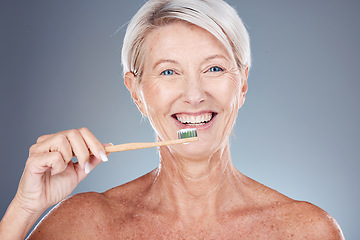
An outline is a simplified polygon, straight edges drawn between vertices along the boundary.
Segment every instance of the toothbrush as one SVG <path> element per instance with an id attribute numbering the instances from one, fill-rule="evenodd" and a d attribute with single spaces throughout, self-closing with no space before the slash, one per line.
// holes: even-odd
<path id="1" fill-rule="evenodd" d="M 131 150 L 141 149 L 146 148 L 157 147 L 161 146 L 177 144 L 186 143 L 197 141 L 200 139 L 197 136 L 197 130 L 196 128 L 192 128 L 190 129 L 183 129 L 177 132 L 178 136 L 178 139 L 174 140 L 162 141 L 158 142 L 138 143 L 129 143 L 111 146 L 105 147 L 105 152 L 108 153 L 124 151 Z"/>

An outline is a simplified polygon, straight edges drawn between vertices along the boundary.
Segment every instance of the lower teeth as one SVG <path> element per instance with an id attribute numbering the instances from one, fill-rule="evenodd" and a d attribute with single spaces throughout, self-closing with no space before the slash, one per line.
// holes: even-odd
<path id="1" fill-rule="evenodd" d="M 208 120 L 207 122 L 195 123 L 184 123 L 182 124 L 189 125 L 203 125 L 209 122 Z"/>

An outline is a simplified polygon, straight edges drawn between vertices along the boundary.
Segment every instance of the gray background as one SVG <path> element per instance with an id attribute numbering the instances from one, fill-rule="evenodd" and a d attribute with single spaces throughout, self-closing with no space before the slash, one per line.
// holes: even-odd
<path id="1" fill-rule="evenodd" d="M 358 218 L 360 214 L 359 172 L 360 98 L 358 92 L 360 88 L 359 74 L 360 38 L 359 28 L 360 18 L 360 1 L 310 0 L 303 1 L 287 0 L 239 1 L 229 0 L 244 20 L 251 36 L 253 63 L 249 78 L 249 89 L 246 102 L 240 112 L 231 142 L 233 163 L 245 174 L 293 198 L 312 202 L 327 211 L 337 219 L 348 239 L 360 239 L 360 234 Z M 0 92 L 1 122 L 0 212 L 2 216 L 15 193 L 28 153 L 28 149 L 40 135 L 72 128 L 87 127 L 103 142 L 122 143 L 134 141 L 153 141 L 154 134 L 147 120 L 142 119 L 123 83 L 120 54 L 125 27 L 121 28 L 144 2 L 144 0 L 120 1 L 89 1 L 85 0 L 51 1 L 0 0 L 0 66 L 1 88 Z M 78 186 L 74 193 L 86 191 L 102 191 L 139 177 L 157 166 L 158 157 L 155 149 L 110 154 L 110 161 L 99 166 Z"/>

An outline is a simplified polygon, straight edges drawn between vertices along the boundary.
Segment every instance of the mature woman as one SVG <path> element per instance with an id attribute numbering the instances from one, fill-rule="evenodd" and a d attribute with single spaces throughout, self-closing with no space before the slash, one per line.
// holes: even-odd
<path id="1" fill-rule="evenodd" d="M 69 130 L 40 137 L 30 149 L 29 157 L 16 195 L 9 207 L 0 225 L 0 239 L 22 239 L 40 215 L 50 206 L 62 200 L 41 222 L 30 235 L 29 239 L 247 239 L 343 239 L 342 233 L 335 220 L 324 211 L 310 203 L 295 201 L 241 174 L 232 164 L 229 145 L 229 135 L 235 122 L 239 108 L 243 105 L 248 86 L 247 79 L 250 66 L 250 51 L 248 34 L 235 10 L 221 0 L 150 0 L 139 10 L 130 23 L 126 33 L 122 54 L 125 84 L 138 108 L 149 120 L 160 141 L 174 139 L 178 130 L 196 127 L 200 141 L 189 144 L 159 147 L 160 165 L 155 170 L 129 183 L 109 190 L 104 193 L 83 193 L 65 199 L 88 173 L 102 161 L 108 160 L 103 146 L 88 129 Z M 77 163 L 71 162 L 73 154 L 79 159 Z"/>

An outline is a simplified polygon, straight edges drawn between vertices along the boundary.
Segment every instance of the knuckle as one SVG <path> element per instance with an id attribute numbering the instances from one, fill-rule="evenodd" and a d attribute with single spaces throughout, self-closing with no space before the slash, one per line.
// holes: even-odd
<path id="1" fill-rule="evenodd" d="M 73 137 L 79 134 L 79 131 L 75 129 L 72 129 L 68 130 L 68 135 L 69 137 Z"/>
<path id="2" fill-rule="evenodd" d="M 54 161 L 57 162 L 63 162 L 64 160 L 62 154 L 59 152 L 54 152 Z"/>
<path id="3" fill-rule="evenodd" d="M 67 135 L 71 138 L 75 137 L 75 136 L 79 135 L 79 131 L 75 129 L 72 129 L 68 130 L 68 131 Z"/>
<path id="4" fill-rule="evenodd" d="M 59 137 L 60 139 L 58 140 L 60 140 L 62 144 L 68 143 L 68 138 L 64 135 L 60 135 Z"/>
<path id="5" fill-rule="evenodd" d="M 68 140 L 66 136 L 62 134 L 58 134 L 56 137 L 56 141 L 58 145 L 59 144 L 61 146 L 66 145 L 68 142 Z"/>
<path id="6" fill-rule="evenodd" d="M 36 155 L 32 155 L 30 156 L 29 156 L 25 164 L 26 168 L 27 167 L 30 165 L 36 160 L 37 156 Z"/>
<path id="7" fill-rule="evenodd" d="M 29 155 L 37 151 L 38 146 L 39 145 L 36 144 L 32 145 L 29 149 Z"/>
<path id="8" fill-rule="evenodd" d="M 38 143 L 42 141 L 43 137 L 44 136 L 41 136 L 37 138 L 36 143 Z"/>
<path id="9" fill-rule="evenodd" d="M 45 138 L 49 135 L 43 135 L 39 137 L 38 137 L 36 141 L 36 143 L 39 143 L 43 141 L 44 139 L 45 141 Z"/>
<path id="10" fill-rule="evenodd" d="M 89 129 L 85 127 L 81 127 L 81 128 L 77 130 L 81 133 L 87 133 L 91 131 Z"/>

